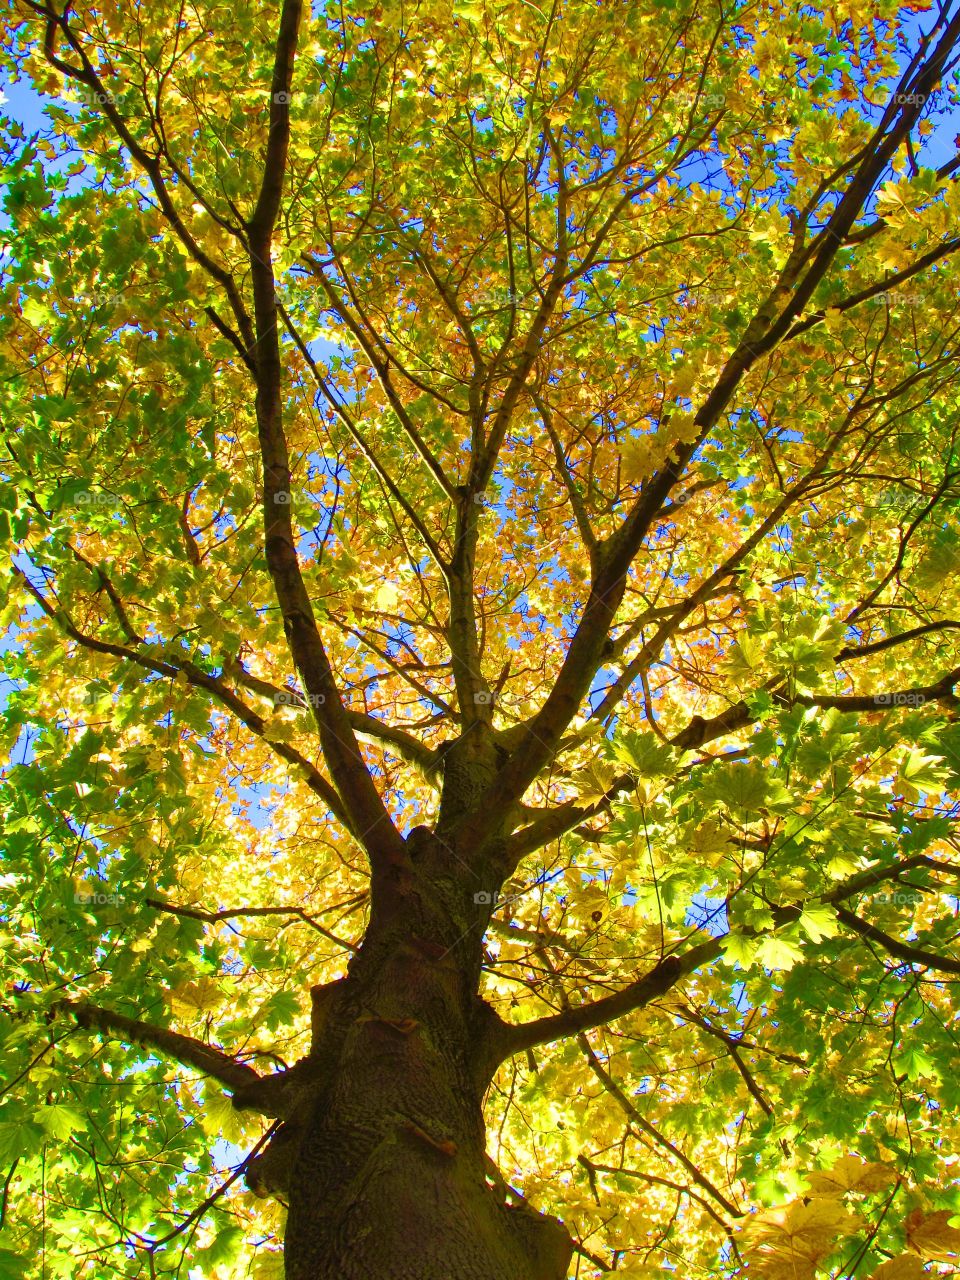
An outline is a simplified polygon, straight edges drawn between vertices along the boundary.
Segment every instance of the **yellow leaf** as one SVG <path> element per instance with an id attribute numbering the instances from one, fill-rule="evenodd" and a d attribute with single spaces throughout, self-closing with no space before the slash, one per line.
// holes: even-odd
<path id="1" fill-rule="evenodd" d="M 685 843 L 687 849 L 691 852 L 706 854 L 728 851 L 730 844 L 730 833 L 716 819 L 708 817 L 687 834 Z"/>
<path id="2" fill-rule="evenodd" d="M 655 468 L 649 437 L 627 441 L 621 448 L 621 479 L 628 484 L 639 484 L 652 473 Z"/>
<path id="3" fill-rule="evenodd" d="M 22 304 L 21 311 L 24 320 L 33 327 L 38 327 L 49 317 L 49 311 L 47 307 L 41 300 L 34 298 L 29 298 Z"/>
<path id="4" fill-rule="evenodd" d="M 857 1156 L 852 1154 L 843 1157 L 828 1170 L 813 1172 L 806 1177 L 811 1190 L 820 1195 L 837 1195 L 851 1190 L 866 1193 L 879 1190 L 896 1182 L 896 1171 L 891 1167 L 881 1163 L 863 1161 Z"/>
<path id="5" fill-rule="evenodd" d="M 204 1108 L 201 1112 L 201 1125 L 205 1133 L 212 1137 L 221 1137 L 236 1143 L 242 1142 L 246 1135 L 247 1125 L 228 1097 L 215 1088 L 208 1085 L 206 1095 Z"/>
<path id="6" fill-rule="evenodd" d="M 907 1216 L 906 1225 L 907 1245 L 922 1257 L 933 1259 L 960 1256 L 960 1229 L 950 1225 L 950 1219 L 955 1216 L 951 1211 L 945 1210 L 929 1213 L 917 1209 Z"/>
<path id="7" fill-rule="evenodd" d="M 757 957 L 764 966 L 772 970 L 788 970 L 803 957 L 803 952 L 795 943 L 784 937 L 770 936 L 762 939 L 757 948 Z"/>
<path id="8" fill-rule="evenodd" d="M 673 370 L 667 393 L 669 398 L 678 397 L 686 397 L 692 389 L 695 384 L 697 376 L 696 371 L 690 366 L 679 365 Z"/>
<path id="9" fill-rule="evenodd" d="M 818 1260 L 834 1250 L 840 1237 L 851 1234 L 859 1228 L 860 1221 L 835 1198 L 816 1198 L 805 1204 L 799 1201 L 757 1214 L 745 1229 L 744 1234 L 748 1242 L 756 1242 L 750 1262 L 750 1273 L 768 1280 L 815 1280 Z"/>
<path id="10" fill-rule="evenodd" d="M 283 1280 L 284 1272 L 283 1254 L 279 1251 L 274 1252 L 262 1252 L 258 1253 L 253 1266 L 253 1274 L 254 1280 Z"/>
<path id="11" fill-rule="evenodd" d="M 172 989 L 170 996 L 171 1005 L 175 1012 L 185 1010 L 191 1013 L 196 1010 L 205 1011 L 218 1005 L 221 1000 L 221 993 L 215 980 L 208 977 L 200 977 L 194 982 L 185 982 Z"/>
<path id="12" fill-rule="evenodd" d="M 902 1254 L 889 1260 L 881 1265 L 868 1280 L 921 1280 L 926 1274 L 920 1259 L 915 1254 Z"/>
<path id="13" fill-rule="evenodd" d="M 587 803 L 601 799 L 609 789 L 617 773 L 617 769 L 612 763 L 598 760 L 593 762 L 577 774 L 575 784 L 579 797 Z"/>
<path id="14" fill-rule="evenodd" d="M 695 414 L 690 412 L 671 414 L 669 425 L 672 436 L 681 443 L 691 443 L 699 436 L 700 428 L 695 419 Z"/>
<path id="15" fill-rule="evenodd" d="M 894 243 L 889 244 L 878 250 L 877 257 L 878 264 L 882 267 L 892 271 L 898 271 L 909 265 L 912 256 L 909 251 Z"/>
<path id="16" fill-rule="evenodd" d="M 750 1225 L 750 1232 L 760 1238 L 775 1239 L 784 1237 L 819 1236 L 826 1231 L 832 1232 L 851 1218 L 849 1212 L 833 1198 L 814 1198 L 806 1204 L 798 1201 L 759 1213 Z"/>
<path id="17" fill-rule="evenodd" d="M 379 586 L 375 595 L 375 605 L 378 610 L 387 612 L 394 611 L 400 596 L 397 588 L 392 582 L 386 581 Z"/>

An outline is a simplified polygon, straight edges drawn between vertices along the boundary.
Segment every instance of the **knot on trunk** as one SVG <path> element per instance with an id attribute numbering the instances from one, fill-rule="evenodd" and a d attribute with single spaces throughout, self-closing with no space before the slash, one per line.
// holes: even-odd
<path id="1" fill-rule="evenodd" d="M 269 1142 L 263 1152 L 248 1164 L 244 1176 L 247 1185 L 251 1192 L 261 1198 L 272 1196 L 285 1205 L 289 1205 L 289 1198 L 292 1174 L 304 1131 L 300 1124 L 285 1122 Z"/>

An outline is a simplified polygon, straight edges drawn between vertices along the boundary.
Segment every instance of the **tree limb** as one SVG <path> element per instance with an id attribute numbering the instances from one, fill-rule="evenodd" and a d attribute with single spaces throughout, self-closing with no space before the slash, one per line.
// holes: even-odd
<path id="1" fill-rule="evenodd" d="M 880 947 L 899 960 L 933 969 L 945 973 L 960 975 L 960 960 L 936 955 L 914 946 L 899 941 L 861 918 L 847 908 L 836 906 L 838 919 L 856 933 L 867 940 L 877 943 Z"/>
<path id="2" fill-rule="evenodd" d="M 150 1049 L 200 1071 L 203 1075 L 217 1080 L 231 1090 L 248 1089 L 264 1079 L 257 1072 L 222 1051 L 183 1034 L 124 1016 L 86 1002 L 59 1001 L 55 1008 L 72 1017 L 80 1027 L 126 1043 Z"/>
<path id="3" fill-rule="evenodd" d="M 501 1032 L 501 1058 L 505 1059 L 540 1044 L 545 1044 L 607 1024 L 632 1011 L 641 1008 L 666 992 L 700 966 L 718 957 L 723 951 L 722 939 L 711 940 L 693 946 L 685 954 L 667 956 L 645 975 L 614 994 L 564 1010 L 557 1014 L 519 1024 L 504 1024 L 506 1030 Z"/>
<path id="4" fill-rule="evenodd" d="M 186 676 L 188 685 L 202 689 L 228 708 L 249 730 L 268 744 L 274 752 L 290 764 L 296 766 L 307 785 L 323 800 L 347 831 L 355 835 L 350 817 L 335 790 L 310 761 L 294 748 L 285 743 L 273 741 L 266 737 L 267 721 L 250 708 L 217 678 L 208 674 L 189 661 L 169 658 L 157 659 L 144 652 L 86 635 L 74 625 L 64 610 L 55 608 L 30 580 L 20 567 L 15 565 L 11 572 L 19 578 L 47 616 L 57 623 L 67 636 L 91 651 L 124 659 L 147 671 L 173 679 L 181 673 Z"/>
<path id="5" fill-rule="evenodd" d="M 645 486 L 633 507 L 616 532 L 601 545 L 598 556 L 599 572 L 594 574 L 587 601 L 550 694 L 527 726 L 526 734 L 461 829 L 460 840 L 465 849 L 485 839 L 489 824 L 486 814 L 500 812 L 521 796 L 553 751 L 557 739 L 574 716 L 599 666 L 607 634 L 622 600 L 628 570 L 660 508 L 752 366 L 780 343 L 822 280 L 890 160 L 916 122 L 926 95 L 938 78 L 948 54 L 960 34 L 960 14 L 947 27 L 933 54 L 913 74 L 913 65 L 901 80 L 907 89 L 888 107 L 868 146 L 863 149 L 863 160 L 810 250 L 793 254 L 775 285 L 756 312 L 693 420 L 699 429 L 695 439 L 678 447 Z M 561 184 L 558 207 L 565 193 Z"/>
<path id="6" fill-rule="evenodd" d="M 418 738 L 398 726 L 391 725 L 367 713 L 348 709 L 347 716 L 357 736 L 389 745 L 400 758 L 417 767 L 427 777 L 435 778 L 441 762 L 441 753 L 427 746 Z M 224 664 L 225 671 L 239 684 L 277 705 L 286 704 L 306 710 L 308 705 L 299 692 L 275 685 L 248 672 L 237 659 L 227 658 Z"/>
<path id="7" fill-rule="evenodd" d="M 739 1218 L 744 1215 L 697 1167 L 694 1163 L 641 1114 L 600 1061 L 584 1034 L 580 1033 L 577 1038 L 580 1047 L 594 1073 L 608 1091 L 617 1101 L 632 1123 L 670 1153 L 687 1171 L 695 1183 L 709 1194 L 724 1210 L 730 1217 Z"/>
<path id="8" fill-rule="evenodd" d="M 278 305 L 272 259 L 272 241 L 281 201 L 290 137 L 289 95 L 302 6 L 301 0 L 284 0 L 275 51 L 271 94 L 269 135 L 261 187 L 253 215 L 247 223 L 255 319 L 256 415 L 263 474 L 264 554 L 280 608 L 291 655 L 317 722 L 322 750 L 356 835 L 368 853 L 376 888 L 392 868 L 409 867 L 409 855 L 367 768 L 349 720 L 320 634 L 296 549 L 291 512 L 291 471 L 283 421 L 283 381 L 278 328 Z"/>
<path id="9" fill-rule="evenodd" d="M 322 926 L 301 908 L 291 907 L 249 907 L 224 909 L 213 912 L 165 902 L 158 899 L 145 898 L 145 905 L 157 910 L 211 924 L 240 917 L 289 916 L 298 918 L 340 948 L 355 953 L 359 949 L 357 945 L 340 938 Z"/>

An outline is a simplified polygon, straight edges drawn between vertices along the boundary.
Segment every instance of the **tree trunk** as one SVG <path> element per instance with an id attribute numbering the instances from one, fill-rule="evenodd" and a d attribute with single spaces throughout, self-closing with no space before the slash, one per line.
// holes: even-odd
<path id="1" fill-rule="evenodd" d="M 485 1153 L 482 1099 L 498 1061 L 496 1042 L 500 1020 L 477 994 L 484 930 L 491 908 L 464 879 L 449 850 L 420 828 L 413 873 L 376 892 L 367 935 L 344 980 L 313 990 L 313 1035 L 310 1055 L 287 1074 L 281 1108 L 284 1124 L 248 1172 L 248 1182 L 259 1194 L 276 1194 L 289 1205 L 285 1259 L 287 1280 L 564 1280 L 573 1247 L 562 1225 L 525 1205 L 508 1203 L 505 1187 Z"/>

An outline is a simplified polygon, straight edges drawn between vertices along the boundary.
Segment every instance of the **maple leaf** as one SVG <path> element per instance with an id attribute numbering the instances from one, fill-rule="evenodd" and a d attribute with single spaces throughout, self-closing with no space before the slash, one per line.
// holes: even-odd
<path id="1" fill-rule="evenodd" d="M 921 1261 L 915 1254 L 901 1254 L 885 1262 L 875 1271 L 871 1275 L 869 1280 L 919 1280 L 927 1274 Z"/>
<path id="2" fill-rule="evenodd" d="M 811 1172 L 807 1177 L 811 1191 L 821 1195 L 844 1194 L 847 1190 L 867 1193 L 883 1189 L 896 1181 L 896 1170 L 890 1166 L 876 1162 L 866 1162 L 851 1153 L 835 1162 L 828 1170 Z"/>
<path id="3" fill-rule="evenodd" d="M 913 1210 L 906 1218 L 907 1245 L 923 1258 L 944 1258 L 960 1256 L 960 1227 L 952 1225 L 951 1219 L 957 1216 L 948 1210 L 926 1212 L 919 1208 Z"/>

